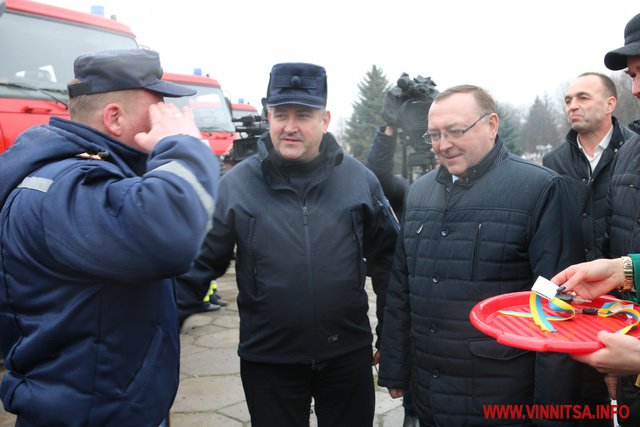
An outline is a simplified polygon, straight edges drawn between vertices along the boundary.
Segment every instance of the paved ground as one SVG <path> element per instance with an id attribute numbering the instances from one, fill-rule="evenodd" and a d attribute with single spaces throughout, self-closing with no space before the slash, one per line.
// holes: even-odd
<path id="1" fill-rule="evenodd" d="M 219 292 L 230 305 L 216 312 L 195 315 L 188 319 L 183 328 L 181 336 L 181 376 L 179 389 L 171 413 L 171 427 L 183 427 L 209 426 L 216 427 L 243 427 L 250 426 L 249 416 L 246 406 L 239 373 L 239 360 L 237 353 L 239 319 L 235 302 L 236 287 L 234 270 L 230 269 L 228 273 L 218 281 Z M 375 427 L 401 427 L 403 420 L 403 412 L 400 400 L 392 400 L 385 389 L 376 388 L 376 408 Z M 0 409 L 0 427 L 14 426 L 15 418 Z M 376 321 L 374 313 L 375 305 L 370 283 L 367 287 L 370 295 L 370 316 L 373 328 Z M 317 426 L 315 418 L 312 414 L 310 426 Z"/>

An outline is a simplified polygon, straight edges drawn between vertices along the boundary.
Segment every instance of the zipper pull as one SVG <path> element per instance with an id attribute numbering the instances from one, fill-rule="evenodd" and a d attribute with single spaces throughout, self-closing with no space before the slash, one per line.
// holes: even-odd
<path id="1" fill-rule="evenodd" d="M 308 225 L 308 211 L 306 206 L 303 206 L 303 223 L 304 225 Z"/>

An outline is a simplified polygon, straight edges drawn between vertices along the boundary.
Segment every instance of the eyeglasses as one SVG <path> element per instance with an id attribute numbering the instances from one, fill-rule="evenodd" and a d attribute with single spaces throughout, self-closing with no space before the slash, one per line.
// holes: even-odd
<path id="1" fill-rule="evenodd" d="M 464 129 L 451 129 L 443 132 L 437 131 L 428 131 L 423 134 L 422 137 L 427 144 L 439 143 L 443 136 L 448 140 L 454 140 L 458 139 L 475 126 L 479 122 L 484 118 L 492 113 L 486 113 L 483 115 L 468 127 Z"/>

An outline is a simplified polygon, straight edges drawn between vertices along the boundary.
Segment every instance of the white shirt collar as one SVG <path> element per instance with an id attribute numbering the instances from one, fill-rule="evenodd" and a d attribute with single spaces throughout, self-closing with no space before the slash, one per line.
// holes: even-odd
<path id="1" fill-rule="evenodd" d="M 593 171 L 597 165 L 604 151 L 608 147 L 613 131 L 613 126 L 611 126 L 609 130 L 605 135 L 598 145 L 595 147 L 593 156 L 590 156 L 585 150 L 580 141 L 580 135 L 577 136 L 577 141 L 579 149 L 582 151 L 589 162 L 591 167 L 591 171 Z"/>

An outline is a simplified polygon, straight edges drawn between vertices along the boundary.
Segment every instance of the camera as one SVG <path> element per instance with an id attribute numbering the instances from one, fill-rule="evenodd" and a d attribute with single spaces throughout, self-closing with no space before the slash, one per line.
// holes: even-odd
<path id="1" fill-rule="evenodd" d="M 237 163 L 249 157 L 257 152 L 257 142 L 259 138 L 264 132 L 268 131 L 268 125 L 266 120 L 260 115 L 248 115 L 237 119 L 233 119 L 234 122 L 240 122 L 236 126 L 236 132 L 239 134 L 240 138 L 233 140 L 233 148 L 231 152 L 231 158 L 233 162 Z"/>
<path id="2" fill-rule="evenodd" d="M 382 110 L 383 119 L 391 126 L 402 130 L 406 133 L 419 134 L 418 138 L 427 131 L 427 116 L 429 108 L 434 98 L 439 92 L 435 89 L 436 85 L 430 77 L 423 77 L 419 75 L 413 79 L 406 73 L 402 73 L 397 81 L 397 85 L 391 88 L 386 94 Z"/>
<path id="3" fill-rule="evenodd" d="M 416 167 L 420 174 L 435 168 L 435 159 L 430 146 L 423 140 L 422 136 L 428 129 L 428 112 L 431 105 L 438 92 L 436 85 L 430 77 L 423 77 L 419 75 L 412 79 L 407 73 L 402 73 L 398 79 L 395 86 L 387 91 L 382 110 L 382 116 L 388 125 L 397 129 L 399 140 L 403 146 L 403 176 L 411 181 Z M 407 153 L 407 147 L 411 147 L 413 152 Z"/>
<path id="4" fill-rule="evenodd" d="M 239 137 L 233 141 L 233 147 L 229 154 L 223 160 L 227 164 L 234 165 L 256 153 L 257 153 L 257 142 L 262 134 L 269 130 L 264 97 L 262 100 L 263 107 L 261 115 L 248 115 L 238 118 L 233 118 L 232 121 L 236 123 L 235 129 Z"/>

